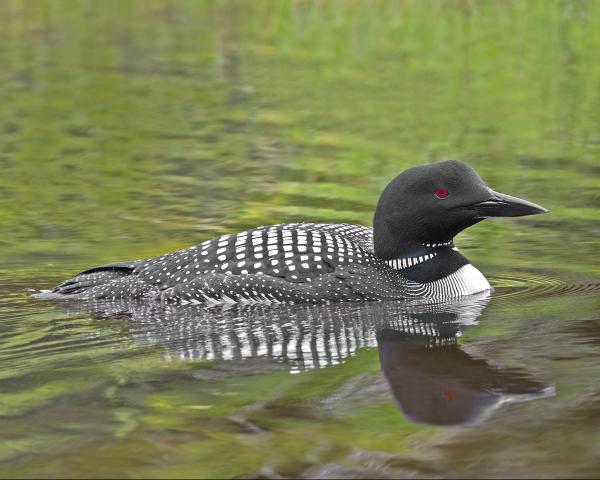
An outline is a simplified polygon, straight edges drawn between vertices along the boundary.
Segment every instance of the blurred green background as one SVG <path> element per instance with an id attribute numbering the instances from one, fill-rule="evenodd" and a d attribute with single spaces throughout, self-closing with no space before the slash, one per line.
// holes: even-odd
<path id="1" fill-rule="evenodd" d="M 348 221 L 369 224 L 378 194 L 389 179 L 409 166 L 449 158 L 469 161 L 494 188 L 531 199 L 552 209 L 552 215 L 524 221 L 537 223 L 546 248 L 536 253 L 535 263 L 600 272 L 586 260 L 595 253 L 595 245 L 578 234 L 597 236 L 600 200 L 600 87 L 600 3 L 591 1 L 251 1 L 53 1 L 25 2 L 9 0 L 0 3 L 0 224 L 2 229 L 0 266 L 56 258 L 79 265 L 157 254 L 239 228 L 284 221 Z M 511 246 L 507 240 L 523 232 L 512 225 L 491 222 L 466 233 L 461 246 L 483 249 L 472 253 L 478 262 L 499 261 L 504 249 L 529 249 L 510 256 L 523 264 L 538 245 L 535 237 Z M 564 243 L 578 243 L 571 259 L 557 254 Z"/>
<path id="2" fill-rule="evenodd" d="M 550 209 L 551 214 L 512 221 L 484 222 L 460 235 L 456 244 L 498 287 L 537 284 L 546 289 L 598 283 L 600 216 L 600 1 L 414 0 L 247 1 L 85 0 L 23 1 L 0 1 L 0 323 L 4 366 L 0 371 L 0 472 L 5 476 L 120 476 L 231 477 L 251 474 L 310 476 L 311 468 L 337 461 L 358 477 L 379 474 L 460 475 L 591 476 L 598 475 L 597 392 L 599 338 L 597 291 L 522 303 L 492 302 L 481 324 L 462 340 L 483 344 L 482 351 L 499 362 L 531 368 L 559 386 L 557 399 L 541 408 L 534 401 L 480 428 L 447 430 L 413 424 L 401 416 L 389 396 L 367 392 L 332 412 L 323 407 L 339 391 L 380 377 L 376 350 L 363 350 L 341 365 L 291 376 L 283 365 L 243 363 L 213 367 L 205 362 L 166 362 L 161 345 L 143 346 L 133 340 L 127 320 L 65 315 L 60 308 L 29 299 L 24 288 L 48 288 L 76 272 L 98 264 L 156 255 L 255 225 L 299 221 L 369 223 L 380 191 L 392 177 L 410 166 L 454 157 L 469 162 L 494 189 L 529 199 Z M 261 436 L 252 435 L 227 419 L 242 416 L 261 426 Z"/>

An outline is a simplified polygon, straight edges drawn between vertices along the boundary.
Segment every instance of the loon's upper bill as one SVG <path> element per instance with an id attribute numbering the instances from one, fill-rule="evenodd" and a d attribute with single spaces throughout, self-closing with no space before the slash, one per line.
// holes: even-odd
<path id="1" fill-rule="evenodd" d="M 58 298 L 117 299 L 151 299 L 159 301 L 210 305 L 228 303 L 286 303 L 383 300 L 416 297 L 450 298 L 477 293 L 491 288 L 484 276 L 463 257 L 453 245 L 454 235 L 488 217 L 512 217 L 544 213 L 546 209 L 529 201 L 492 191 L 469 165 L 452 160 L 407 169 L 390 182 L 382 193 L 376 208 L 372 228 L 346 224 L 282 224 L 256 228 L 240 233 L 221 236 L 184 250 L 143 260 L 115 263 L 87 270 L 62 283 L 44 296 Z"/>

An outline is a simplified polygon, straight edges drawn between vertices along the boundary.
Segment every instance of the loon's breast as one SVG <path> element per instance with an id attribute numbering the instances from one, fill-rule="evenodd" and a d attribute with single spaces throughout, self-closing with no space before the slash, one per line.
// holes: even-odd
<path id="1" fill-rule="evenodd" d="M 414 282 L 407 283 L 407 290 L 411 295 L 419 297 L 436 298 L 447 299 L 465 295 L 470 295 L 486 291 L 493 289 L 485 277 L 476 267 L 469 263 L 462 266 L 456 271 L 439 279 L 423 283 Z"/>
<path id="2" fill-rule="evenodd" d="M 463 256 L 459 252 L 452 242 L 435 245 L 424 245 L 425 253 L 423 249 L 407 257 L 388 261 L 389 264 L 398 269 L 400 275 L 407 279 L 405 288 L 407 296 L 412 296 L 432 298 L 452 298 L 491 290 L 490 284 L 481 272 L 476 268 Z"/>
<path id="3" fill-rule="evenodd" d="M 283 224 L 256 228 L 237 234 L 225 235 L 184 250 L 136 262 L 114 264 L 89 270 L 58 286 L 53 292 L 63 295 L 76 295 L 88 298 L 150 298 L 167 302 L 214 304 L 244 302 L 285 303 L 289 302 L 318 303 L 332 301 L 359 301 L 393 299 L 420 296 L 438 298 L 448 298 L 480 292 L 490 288 L 485 278 L 460 255 L 450 253 L 446 246 L 427 246 L 427 254 L 384 261 L 374 254 L 372 228 L 346 224 Z"/>

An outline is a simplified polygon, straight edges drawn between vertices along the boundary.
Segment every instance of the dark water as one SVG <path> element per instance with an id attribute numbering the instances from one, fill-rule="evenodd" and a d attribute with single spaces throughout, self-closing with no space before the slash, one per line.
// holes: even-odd
<path id="1" fill-rule="evenodd" d="M 489 1 L 175 2 L 156 0 L 117 2 L 0 2 L 0 473 L 4 477 L 112 476 L 211 477 L 369 477 L 428 476 L 597 477 L 600 473 L 600 262 L 600 115 L 600 8 L 597 2 Z M 355 222 L 368 225 L 379 193 L 388 180 L 408 166 L 456 157 L 470 162 L 494 189 L 530 199 L 550 209 L 550 214 L 516 220 L 483 222 L 457 237 L 457 246 L 495 285 L 496 293 L 452 301 L 204 309 L 135 304 L 56 303 L 31 299 L 30 293 L 53 285 L 80 270 L 103 263 L 157 255 L 252 226 L 293 221 Z"/>

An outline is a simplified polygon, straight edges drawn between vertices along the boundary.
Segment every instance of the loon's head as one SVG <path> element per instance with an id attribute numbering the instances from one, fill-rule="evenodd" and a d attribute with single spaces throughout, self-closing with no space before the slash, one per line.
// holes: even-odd
<path id="1" fill-rule="evenodd" d="M 488 217 L 511 217 L 545 213 L 546 209 L 528 201 L 493 191 L 469 165 L 459 161 L 451 160 L 408 169 L 399 175 L 388 184 L 381 195 L 375 212 L 373 225 L 375 254 L 382 259 L 396 258 L 424 244 L 438 244 L 451 242 L 455 235 L 466 228 Z"/>

